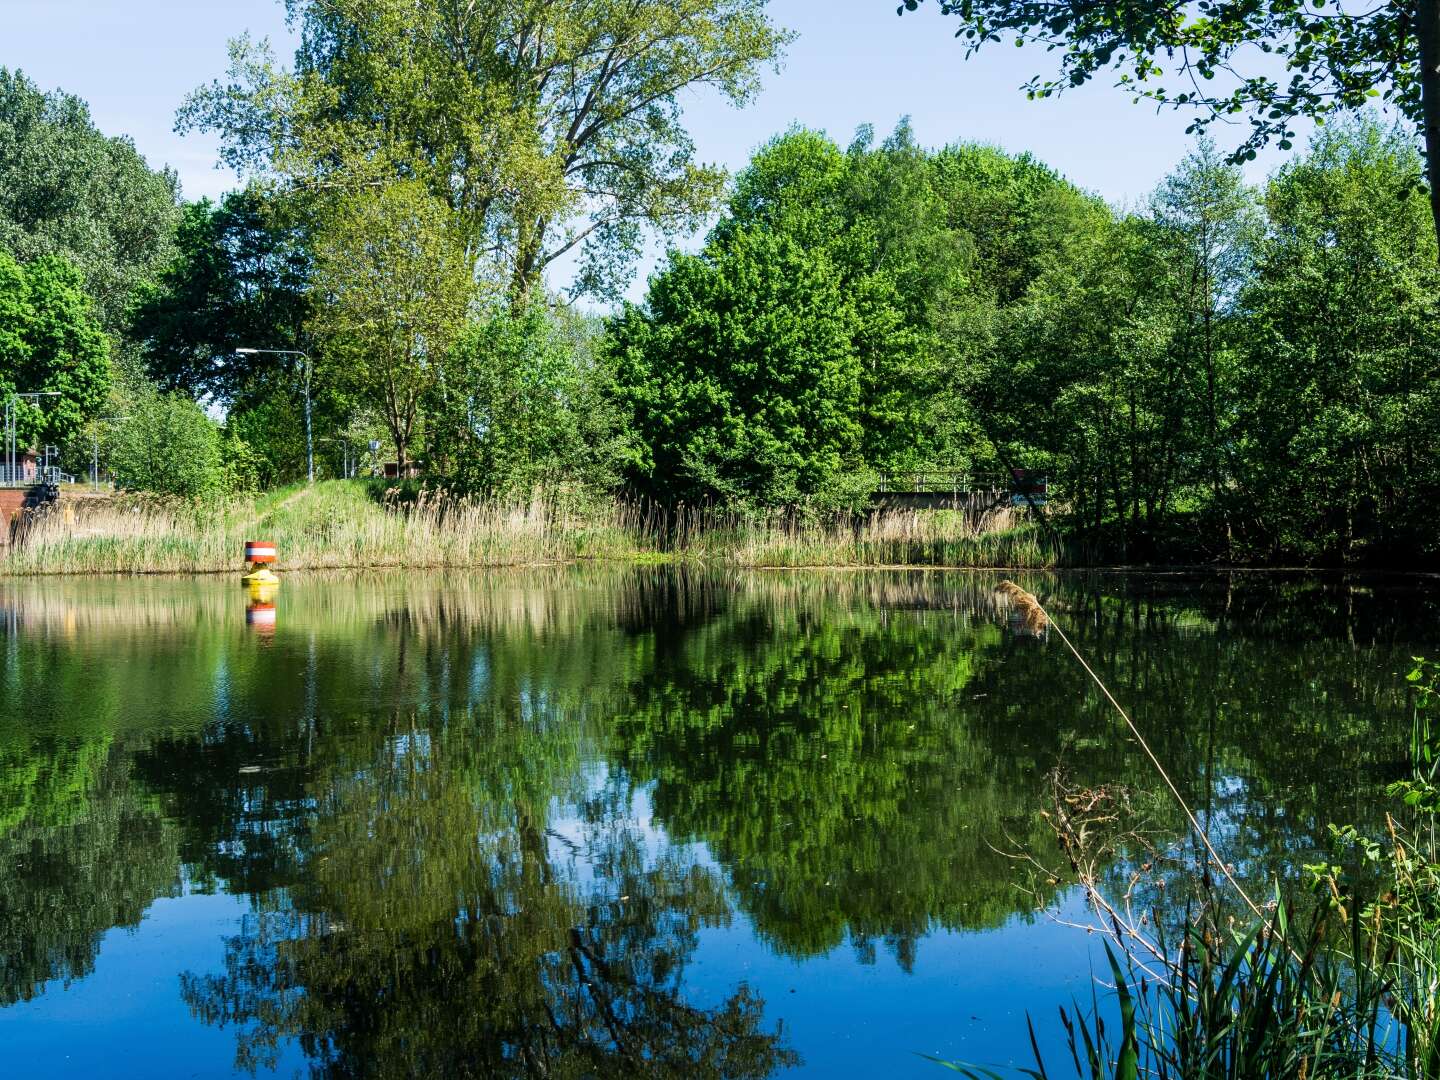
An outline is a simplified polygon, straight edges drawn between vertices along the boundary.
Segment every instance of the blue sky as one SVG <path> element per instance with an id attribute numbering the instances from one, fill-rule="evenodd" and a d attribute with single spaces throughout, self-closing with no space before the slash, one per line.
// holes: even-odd
<path id="1" fill-rule="evenodd" d="M 993 47 L 970 61 L 935 8 L 898 18 L 895 0 L 770 0 L 776 21 L 800 32 L 779 75 L 768 75 L 762 96 L 740 112 L 701 92 L 685 98 L 687 116 L 702 158 L 737 170 L 757 145 L 796 122 L 825 129 L 843 145 L 861 123 L 872 123 L 882 136 L 907 114 L 923 144 L 976 140 L 1034 153 L 1081 186 L 1117 203 L 1137 203 L 1189 149 L 1184 114 L 1161 113 L 1104 84 L 1090 85 L 1057 100 L 1029 102 L 1019 88 L 1031 73 L 1052 71 L 1054 59 L 1038 51 Z M 280 0 L 0 0 L 0 66 L 22 69 L 44 88 L 61 87 L 88 100 L 98 127 L 110 134 L 129 134 L 152 165 L 168 164 L 179 173 L 187 197 L 218 194 L 236 183 L 232 174 L 215 169 L 215 139 L 199 135 L 177 136 L 172 129 L 175 110 L 189 90 L 224 73 L 227 40 L 245 31 L 272 38 L 283 56 L 292 51 Z M 1232 134 L 1222 127 L 1215 130 L 1222 147 Z M 1264 158 L 1253 170 L 1259 180 L 1267 163 Z"/>

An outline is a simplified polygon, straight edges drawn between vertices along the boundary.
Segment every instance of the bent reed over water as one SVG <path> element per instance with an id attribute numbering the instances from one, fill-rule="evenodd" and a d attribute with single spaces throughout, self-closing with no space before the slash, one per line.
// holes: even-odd
<path id="1" fill-rule="evenodd" d="M 205 504 L 114 498 L 39 514 L 25 524 L 0 562 L 0 574 L 212 573 L 236 570 L 243 541 L 261 533 L 278 544 L 281 566 L 291 570 L 378 567 L 497 567 L 593 560 L 693 560 L 754 567 L 817 567 L 901 565 L 1042 569 L 1067 561 L 1041 529 L 1007 508 L 979 515 L 941 511 L 884 511 L 863 515 L 746 514 L 693 507 L 670 511 L 615 501 L 578 503 L 538 496 L 524 502 L 473 501 L 424 492 L 410 503 L 391 496 L 377 499 L 365 483 L 330 481 L 247 499 Z"/>

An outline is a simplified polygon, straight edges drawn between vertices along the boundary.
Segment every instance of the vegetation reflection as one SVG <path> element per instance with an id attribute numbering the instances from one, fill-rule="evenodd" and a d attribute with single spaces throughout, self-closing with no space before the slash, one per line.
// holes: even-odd
<path id="1" fill-rule="evenodd" d="M 777 1015 L 745 984 L 698 990 L 685 979 L 708 930 L 739 925 L 779 953 L 805 959 L 848 946 L 865 963 L 885 952 L 908 971 L 935 929 L 978 930 L 1034 913 L 1069 887 L 1063 874 L 1017 889 L 1016 851 L 1059 865 L 1043 810 L 1057 767 L 1075 784 L 1124 784 L 1152 813 L 1155 835 L 1173 846 L 1184 834 L 1144 764 L 1077 671 L 1045 640 L 1009 623 L 987 575 L 728 576 L 636 568 L 478 577 L 288 582 L 273 638 L 246 633 L 243 596 L 208 584 L 70 583 L 6 586 L 0 658 L 0 999 L 9 1004 L 90 972 L 104 931 L 137 924 L 153 899 L 197 889 L 246 897 L 252 910 L 226 945 L 224 970 L 185 973 L 180 990 L 196 1017 L 237 1030 L 239 1064 L 260 1070 L 296 1043 L 319 1075 L 768 1075 L 798 1061 Z M 1372 796 L 1405 760 L 1407 698 L 1397 672 L 1436 613 L 1428 595 L 1369 583 L 1028 577 L 1126 702 L 1242 877 L 1269 880 L 1324 843 L 1323 822 L 1340 818 L 1363 826 L 1381 812 Z"/>

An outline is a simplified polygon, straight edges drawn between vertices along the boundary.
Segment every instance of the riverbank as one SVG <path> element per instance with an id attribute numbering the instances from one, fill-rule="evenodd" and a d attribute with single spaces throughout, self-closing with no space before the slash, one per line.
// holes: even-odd
<path id="1" fill-rule="evenodd" d="M 118 498 L 54 510 L 35 518 L 0 559 L 0 575 L 210 573 L 235 571 L 245 539 L 273 539 L 286 569 L 497 567 L 592 561 L 693 561 L 747 567 L 929 566 L 1044 569 L 1065 565 L 1066 559 L 1039 527 L 1004 509 L 978 517 L 955 512 L 886 511 L 858 519 L 803 520 L 780 515 L 762 518 L 702 510 L 670 516 L 615 501 L 581 507 L 540 500 L 517 504 L 421 497 L 411 502 L 377 499 L 363 482 L 331 481 L 203 507 Z"/>

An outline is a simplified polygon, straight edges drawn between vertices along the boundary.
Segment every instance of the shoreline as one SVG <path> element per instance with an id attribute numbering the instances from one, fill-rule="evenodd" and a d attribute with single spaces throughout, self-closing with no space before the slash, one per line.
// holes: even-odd
<path id="1" fill-rule="evenodd" d="M 1198 564 L 1100 564 L 1089 566 L 972 565 L 909 563 L 844 563 L 783 564 L 749 563 L 687 555 L 630 558 L 609 556 L 506 562 L 383 562 L 310 566 L 276 567 L 282 581 L 287 576 L 320 577 L 339 574 L 517 571 L 587 567 L 626 568 L 653 566 L 773 574 L 796 573 L 830 573 L 835 574 L 884 573 L 1042 574 L 1065 575 L 1092 574 L 1162 577 L 1194 577 L 1228 575 L 1302 575 L 1310 577 L 1440 579 L 1440 570 L 1401 570 L 1367 567 L 1258 566 Z M 0 558 L 0 582 L 44 579 L 115 578 L 165 578 L 196 579 L 245 574 L 245 566 L 212 569 L 62 570 L 7 571 Z"/>

